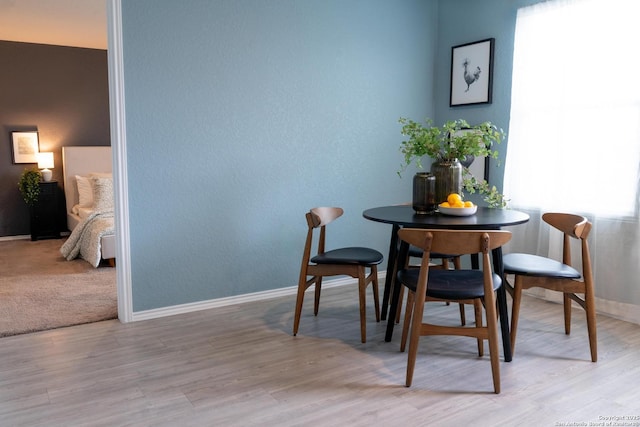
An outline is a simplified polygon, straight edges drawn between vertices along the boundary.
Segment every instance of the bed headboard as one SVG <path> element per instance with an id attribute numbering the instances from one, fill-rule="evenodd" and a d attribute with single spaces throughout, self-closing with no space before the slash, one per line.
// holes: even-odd
<path id="1" fill-rule="evenodd" d="M 112 154 L 110 146 L 76 146 L 72 147 L 62 147 L 63 174 L 63 182 L 66 201 L 66 212 L 69 213 L 74 205 L 78 204 L 79 198 L 76 184 L 75 175 L 87 175 L 93 172 L 105 173 L 112 172 Z"/>

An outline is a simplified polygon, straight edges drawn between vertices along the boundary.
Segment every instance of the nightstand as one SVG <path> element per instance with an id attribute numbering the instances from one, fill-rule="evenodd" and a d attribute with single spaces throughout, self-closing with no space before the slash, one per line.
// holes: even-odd
<path id="1" fill-rule="evenodd" d="M 57 181 L 39 182 L 40 192 L 37 201 L 33 207 L 31 213 L 31 241 L 42 239 L 55 238 L 60 238 L 58 203 L 58 188 Z"/>

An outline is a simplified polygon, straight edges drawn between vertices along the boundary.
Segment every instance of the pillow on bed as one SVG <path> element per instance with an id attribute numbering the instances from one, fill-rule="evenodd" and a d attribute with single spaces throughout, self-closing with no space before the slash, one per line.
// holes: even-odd
<path id="1" fill-rule="evenodd" d="M 89 207 L 93 206 L 93 191 L 91 183 L 88 177 L 75 175 L 77 186 L 79 199 L 78 203 L 79 207 Z"/>
<path id="2" fill-rule="evenodd" d="M 96 176 L 90 178 L 93 189 L 93 208 L 97 211 L 108 210 L 112 210 L 114 205 L 113 188 L 113 181 L 111 178 L 101 177 L 94 177 Z"/>

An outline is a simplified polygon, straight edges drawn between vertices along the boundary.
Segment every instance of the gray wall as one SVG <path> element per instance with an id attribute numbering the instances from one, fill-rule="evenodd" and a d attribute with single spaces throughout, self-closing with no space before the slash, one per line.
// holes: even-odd
<path id="1" fill-rule="evenodd" d="M 62 166 L 61 147 L 71 145 L 110 145 L 107 54 L 105 50 L 87 49 L 14 42 L 0 41 L 0 125 L 0 236 L 26 235 L 30 233 L 28 209 L 22 199 L 17 186 L 22 171 L 26 168 L 35 167 L 35 164 L 13 164 L 10 132 L 38 130 L 41 151 L 54 151 L 53 179 L 58 180 L 62 189 Z M 64 203 L 61 202 L 61 226 L 66 228 L 64 217 Z"/>
<path id="2" fill-rule="evenodd" d="M 399 116 L 423 117 L 432 116 L 437 1 L 338 0 L 316 1 L 283 0 L 205 1 L 142 0 L 122 3 L 133 306 L 138 311 L 296 285 L 306 230 L 305 213 L 312 206 L 335 205 L 344 207 L 346 212 L 329 237 L 329 245 L 368 245 L 387 252 L 390 227 L 362 219 L 364 208 L 411 200 L 411 181 L 395 175 L 401 163 Z"/>

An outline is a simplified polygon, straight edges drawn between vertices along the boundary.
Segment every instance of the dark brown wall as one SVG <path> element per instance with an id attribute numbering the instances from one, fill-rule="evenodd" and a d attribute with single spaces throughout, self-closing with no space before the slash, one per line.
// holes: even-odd
<path id="1" fill-rule="evenodd" d="M 40 151 L 53 151 L 55 166 L 53 176 L 62 190 L 62 160 L 61 147 L 66 146 L 110 146 L 107 51 L 103 50 L 0 41 L 0 236 L 25 235 L 30 233 L 28 209 L 21 197 L 17 184 L 23 170 L 37 164 L 12 164 L 11 131 L 39 131 Z M 64 225 L 64 213 L 61 211 L 61 225 Z"/>

